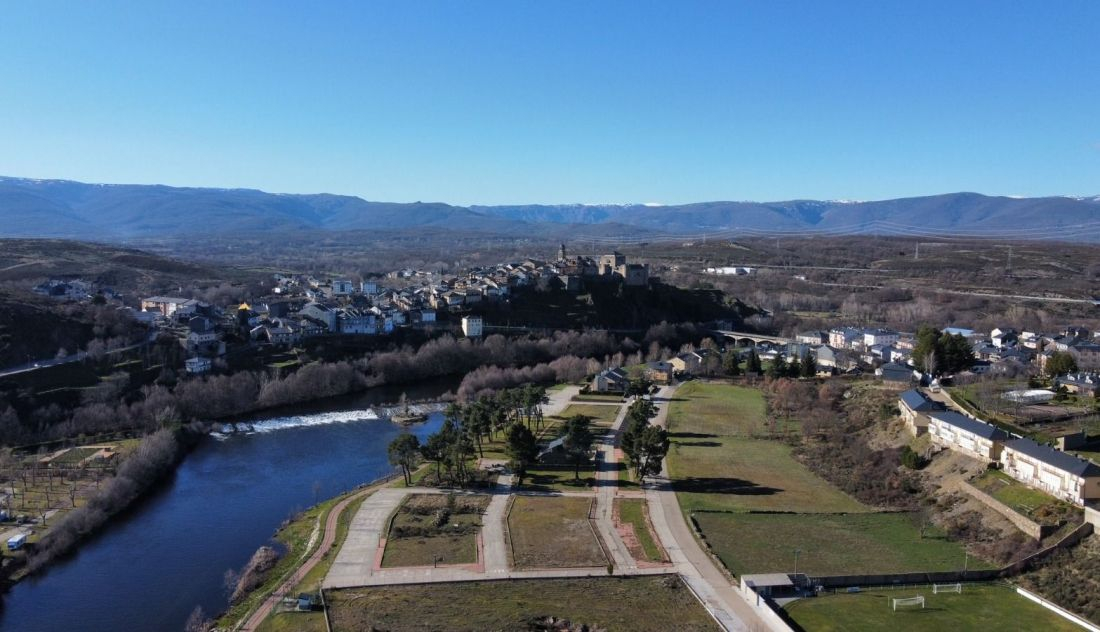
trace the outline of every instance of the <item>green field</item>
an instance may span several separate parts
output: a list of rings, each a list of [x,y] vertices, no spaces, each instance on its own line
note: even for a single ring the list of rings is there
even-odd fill
[[[833,514],[758,514],[701,512],[693,515],[709,544],[729,570],[735,574],[775,572],[794,572],[795,550],[799,550],[797,571],[815,575],[839,575],[961,570],[965,562],[964,548],[939,534],[927,533],[924,539],[908,514],[889,513]],[[970,557],[969,569],[990,568],[983,561]]]
[[[374,629],[412,631],[550,630],[534,624],[551,617],[569,620],[576,627],[587,624],[588,629],[665,632],[671,630],[690,632],[718,630],[717,625],[676,575],[632,577],[613,577],[471,582],[349,589],[325,591],[334,632],[355,632]]]
[[[657,544],[648,524],[646,513],[646,501],[642,498],[620,498],[613,501],[618,512],[619,522],[631,525],[645,559],[652,562],[663,562],[664,558],[661,548]]]
[[[1055,524],[1068,514],[1076,511],[1072,506],[1045,493],[1027,486],[1000,471],[988,470],[970,483],[1024,516],[1041,523]]]
[[[679,388],[669,408],[669,420],[672,431],[677,434],[684,433],[723,436],[750,436],[765,429],[766,412],[764,400],[760,391],[756,389],[724,384],[692,381]]]
[[[787,511],[836,513],[869,511],[870,509],[823,480],[794,459],[789,446],[774,441],[732,437],[713,437],[709,438],[676,438],[670,449],[668,459],[669,471],[684,511],[705,510],[732,511]]]
[[[933,594],[929,586],[833,595],[798,600],[785,606],[788,613],[803,629],[812,632],[869,632],[887,629],[897,632],[938,632],[946,630],[1028,630],[1057,632],[1079,630],[1078,626],[1017,594],[1012,588],[1004,585],[975,585],[963,584],[962,593]],[[925,607],[893,611],[891,599],[918,596],[925,596]]]
[[[669,411],[670,433],[673,443],[668,456],[669,471],[684,511],[699,510],[837,512],[861,512],[869,509],[811,472],[793,458],[787,445],[774,441],[748,438],[751,434],[763,428],[765,416],[764,400],[760,390],[725,384],[690,382],[677,391]]]
[[[609,428],[613,423],[620,409],[620,406],[601,404],[571,404],[555,417],[566,419],[576,415],[583,415],[592,418],[592,426],[602,428]]]
[[[515,568],[545,568],[604,567],[608,562],[587,516],[594,499],[587,497],[548,497],[516,496],[507,518],[508,535]]]

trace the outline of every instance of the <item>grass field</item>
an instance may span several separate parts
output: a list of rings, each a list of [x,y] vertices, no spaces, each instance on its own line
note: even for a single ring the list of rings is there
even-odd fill
[[[798,600],[787,605],[786,611],[803,629],[814,632],[857,632],[889,629],[898,632],[939,632],[945,630],[1029,630],[1058,632],[1082,629],[1016,593],[1012,588],[1002,585],[963,585],[962,593],[933,594],[929,586],[825,596]],[[925,596],[925,608],[893,611],[891,598]]]
[[[677,391],[669,409],[669,419],[671,430],[675,434],[730,436],[749,436],[764,430],[766,414],[764,399],[760,391],[756,389],[717,383],[709,383],[693,381],[684,385]]]
[[[729,570],[735,574],[794,571],[796,548],[801,551],[798,557],[798,571],[816,575],[831,575],[961,570],[965,562],[965,552],[961,546],[945,539],[939,534],[928,533],[923,540],[908,514],[886,513],[839,514],[754,514],[701,512],[694,515],[709,544]],[[970,557],[969,569],[989,568],[983,561]]]
[[[622,498],[614,500],[620,523],[631,525],[644,557],[638,558],[654,562],[660,562],[665,561],[661,549],[657,544],[648,524],[646,513],[646,500],[641,498]],[[637,557],[637,553],[632,549],[631,553]]]
[[[431,495],[413,494],[398,508],[387,534],[386,545],[382,562],[382,567],[426,566],[436,564],[468,564],[477,562],[476,536],[482,526],[481,517],[489,502],[489,496],[455,496],[452,502],[446,495],[436,494]]]
[[[669,470],[682,507],[686,511],[700,510],[825,512],[832,513],[870,511],[868,508],[811,472],[792,457],[790,447],[779,442],[735,437],[683,438],[674,439],[668,455]]]
[[[602,567],[608,563],[588,518],[589,509],[594,499],[582,497],[542,497],[516,496],[507,518],[508,534],[515,568]]]
[[[592,418],[592,426],[600,428],[610,428],[614,421],[620,409],[619,406],[596,404],[571,404],[555,417],[566,419],[576,415],[583,415]]]
[[[588,625],[589,629],[663,632],[669,630],[691,632],[718,629],[714,622],[677,576],[663,575],[629,578],[618,577],[476,582],[351,589],[326,591],[334,632],[350,632],[369,629],[412,631],[460,631],[549,629],[532,625],[551,616],[570,620],[574,626]]]

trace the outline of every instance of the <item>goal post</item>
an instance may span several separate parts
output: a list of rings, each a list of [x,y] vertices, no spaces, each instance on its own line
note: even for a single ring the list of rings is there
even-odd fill
[[[933,584],[933,594],[948,593],[961,593],[961,583],[954,583],[952,584]]]
[[[918,606],[923,609],[925,606],[925,600],[924,596],[915,596],[917,597],[901,598],[892,598],[892,609],[895,613],[900,605],[902,607]]]

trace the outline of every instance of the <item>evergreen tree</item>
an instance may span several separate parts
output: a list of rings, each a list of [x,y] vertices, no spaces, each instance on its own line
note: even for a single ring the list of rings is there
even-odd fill
[[[733,377],[741,376],[740,358],[738,353],[733,350],[729,350],[723,358],[723,369],[726,375]]]
[[[509,466],[515,477],[515,483],[517,487],[521,487],[529,466],[536,461],[538,454],[538,447],[536,438],[529,428],[517,422],[508,429],[506,439],[507,443],[506,452],[509,457]]]

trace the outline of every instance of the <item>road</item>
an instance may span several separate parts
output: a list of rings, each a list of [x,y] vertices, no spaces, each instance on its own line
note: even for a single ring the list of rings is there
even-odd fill
[[[53,358],[30,362],[20,365],[0,370],[0,377],[4,377],[21,373],[33,371],[40,369],[63,364],[83,361],[87,356],[87,352],[78,352],[62,358]],[[150,338],[139,343],[111,350],[105,352],[106,355],[116,354],[135,349],[143,346],[155,339],[155,332],[150,335]]]

